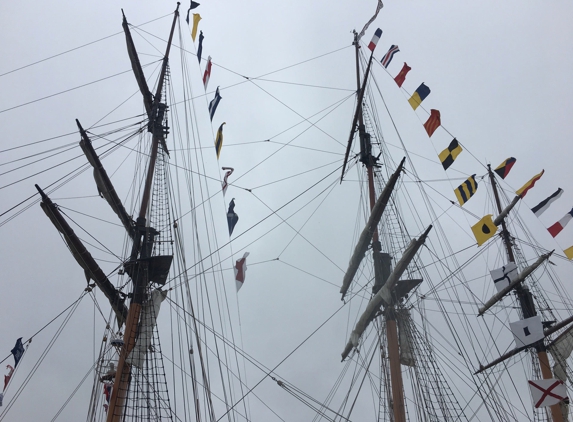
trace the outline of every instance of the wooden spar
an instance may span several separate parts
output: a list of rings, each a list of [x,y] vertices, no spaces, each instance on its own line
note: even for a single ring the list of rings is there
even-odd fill
[[[133,287],[133,295],[130,305],[124,335],[124,343],[121,349],[107,415],[107,422],[118,422],[123,419],[124,407],[128,391],[131,374],[131,365],[126,362],[127,357],[135,345],[137,329],[143,301],[145,297],[145,290],[149,281],[149,265],[142,261],[141,274],[137,277],[132,277]],[[176,24],[179,15],[178,11],[180,4],[178,1],[174,16],[157,89],[152,108],[152,115],[150,119],[150,124],[152,131],[152,146],[147,175],[144,188],[137,226],[144,228],[146,219],[159,143],[165,144],[164,129],[161,125],[163,115],[160,111],[161,94],[167,67],[169,54]],[[132,252],[132,257],[139,252],[140,239],[134,239],[134,248]],[[137,236],[146,236],[144,232]]]
[[[135,224],[125,209],[110,180],[100,160],[93,147],[90,139],[78,120],[76,118],[76,122],[82,138],[80,145],[90,163],[94,168],[94,175],[98,189],[102,191],[102,194],[113,210],[118,216],[126,230],[129,236],[133,239],[135,235]],[[100,188],[100,183],[103,185]]]
[[[531,293],[528,288],[517,282],[515,289],[524,318],[529,318],[537,314]],[[552,370],[549,366],[544,340],[543,339],[531,345],[536,348],[536,350],[543,379],[549,379],[553,378]],[[502,236],[510,262],[515,262],[515,257],[512,249],[510,235],[505,223],[505,219],[502,218],[500,222],[502,229]],[[498,212],[499,214],[503,214],[496,183],[494,175],[490,165],[488,163],[488,173],[491,181]],[[563,417],[559,405],[557,404],[550,407],[553,422],[563,422]]]

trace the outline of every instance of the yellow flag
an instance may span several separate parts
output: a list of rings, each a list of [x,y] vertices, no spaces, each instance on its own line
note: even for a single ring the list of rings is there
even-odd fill
[[[544,170],[542,170],[542,172],[536,175],[518,190],[516,191],[516,195],[520,196],[522,199],[526,194],[535,184],[542,176],[544,174]]]
[[[201,20],[201,16],[198,14],[193,13],[193,27],[191,33],[191,35],[194,42],[196,37],[199,21]]]
[[[564,250],[565,255],[566,255],[569,260],[573,260],[573,246],[570,247]]]
[[[494,236],[497,231],[497,226],[493,222],[491,213],[483,217],[478,223],[471,227],[473,233],[476,239],[479,247],[489,239]]]

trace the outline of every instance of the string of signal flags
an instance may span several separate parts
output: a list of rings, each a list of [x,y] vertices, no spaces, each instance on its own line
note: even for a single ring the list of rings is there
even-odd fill
[[[245,281],[247,266],[246,259],[250,252],[245,252],[242,257],[236,261],[234,268],[235,280],[237,292],[241,289]],[[201,19],[200,13],[191,13],[192,10],[197,8],[200,4],[192,0],[190,6],[187,12],[186,21],[191,28],[191,36],[194,44],[196,40],[199,23]],[[238,214],[234,211],[235,205],[235,197],[230,202],[226,213],[229,235],[230,238],[239,219]],[[209,103],[208,110],[211,123],[212,122],[219,104],[222,98],[221,94],[217,86],[214,97]],[[222,122],[217,130],[214,143],[217,160],[219,160],[223,144],[223,127],[226,123]],[[208,56],[202,80],[206,93],[212,70],[212,61],[211,56]],[[235,170],[230,167],[222,167],[222,170],[226,171],[222,183],[222,191],[224,197],[229,186],[228,179]],[[197,50],[197,57],[199,65],[201,67],[203,48],[203,42],[205,38],[203,31],[199,31],[199,40]]]
[[[534,176],[515,192],[516,196],[510,205],[495,220],[491,214],[483,217],[471,228],[479,247],[495,235],[500,224],[507,212],[517,204],[544,174],[544,169],[538,174]],[[463,150],[455,136],[448,146],[437,155],[445,171],[449,169]],[[454,190],[457,201],[461,207],[474,195],[478,187],[475,173]],[[413,110],[416,110],[432,91],[423,81],[411,96],[408,101]],[[429,118],[423,125],[427,134],[430,138],[441,125],[441,118],[440,111],[436,109],[431,109]],[[562,195],[563,189],[559,189],[530,210],[538,217],[553,203]],[[573,208],[565,216],[548,228],[549,233],[555,238],[573,218]],[[508,175],[511,169],[516,162],[516,158],[510,157],[502,162],[494,171],[497,175],[503,179]],[[380,61],[387,70],[396,54],[400,51],[398,45],[391,45]],[[405,61],[403,66],[394,79],[398,87],[401,89],[411,68]],[[378,27],[367,47],[373,55],[383,31]],[[573,260],[573,246],[562,250],[568,259]]]

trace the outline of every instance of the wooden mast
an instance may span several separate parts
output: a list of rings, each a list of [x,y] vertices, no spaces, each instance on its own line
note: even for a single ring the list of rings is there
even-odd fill
[[[527,287],[520,283],[515,288],[515,290],[524,318],[532,317],[537,315],[532,295]],[[551,379],[553,376],[548,357],[544,340],[542,339],[532,345],[536,350],[543,379]],[[501,219],[501,225],[502,229],[501,234],[507,253],[509,261],[515,263],[515,256],[511,244],[511,239],[510,234],[505,223],[505,219]],[[488,172],[491,182],[498,212],[501,213],[502,209],[495,179],[491,166],[488,163]],[[563,422],[563,416],[559,404],[550,407],[553,422]]]
[[[123,417],[125,403],[128,393],[131,374],[131,365],[126,360],[135,344],[139,320],[147,286],[149,282],[149,267],[143,261],[136,277],[132,277],[133,287],[133,293],[127,317],[122,347],[120,351],[112,393],[110,400],[107,417],[107,422],[119,422]],[[149,235],[146,225],[146,218],[151,192],[154,171],[160,142],[165,143],[164,136],[164,129],[161,125],[165,108],[161,102],[161,95],[167,69],[168,59],[177,19],[179,15],[178,11],[180,3],[178,2],[174,15],[170,34],[163,62],[159,81],[153,103],[150,119],[150,130],[152,134],[152,143],[148,169],[139,213],[136,223],[137,232],[132,249],[131,260],[136,260],[138,255],[142,258],[147,258],[151,252],[150,248],[146,245]]]
[[[388,347],[388,357],[390,364],[390,371],[393,413],[395,422],[406,422],[406,418],[403,389],[403,383],[399,353],[399,348],[398,333],[395,313],[393,304],[389,304],[384,313],[385,317]],[[372,211],[376,201],[373,168],[376,160],[371,153],[371,147],[370,138],[365,129],[362,108],[362,103],[366,87],[366,83],[361,90],[360,78],[359,55],[359,43],[358,34],[354,31],[354,40],[356,63],[357,85],[359,92],[357,108],[358,120],[358,129],[360,141],[361,153],[360,161],[365,165],[367,169],[370,210]],[[376,269],[377,254],[381,253],[381,245],[379,238],[378,229],[376,228],[373,234],[372,240],[375,268]],[[373,53],[371,53],[365,77],[367,79],[373,57]]]

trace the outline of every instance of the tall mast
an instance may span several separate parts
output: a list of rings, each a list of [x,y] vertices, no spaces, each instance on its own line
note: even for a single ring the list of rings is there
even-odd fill
[[[527,287],[521,283],[515,286],[515,290],[524,318],[529,318],[537,315],[532,295]],[[543,338],[532,345],[536,350],[543,379],[550,379],[554,377],[550,366],[546,348]],[[511,241],[511,237],[506,225],[505,219],[501,219],[501,225],[502,229],[501,234],[506,250],[509,261],[515,263],[515,256],[513,252]],[[495,177],[490,165],[488,165],[488,172],[491,182],[498,211],[498,213],[502,213],[502,209],[496,183]],[[556,404],[550,407],[553,422],[563,422],[563,416],[559,404]]]
[[[152,134],[151,150],[147,174],[145,182],[139,214],[136,223],[136,234],[134,239],[130,262],[132,266],[131,275],[133,286],[133,292],[124,333],[123,344],[121,348],[111,397],[107,417],[107,422],[119,422],[123,417],[125,403],[128,393],[131,371],[131,365],[125,361],[135,345],[142,305],[145,299],[147,289],[152,271],[150,261],[145,259],[150,258],[154,236],[158,233],[153,229],[147,226],[147,215],[159,144],[165,145],[166,128],[162,126],[166,105],[161,102],[161,96],[168,63],[168,59],[177,19],[179,15],[178,11],[180,3],[178,1],[174,16],[165,55],[163,61],[160,77],[149,115],[149,130]],[[129,45],[130,38],[128,26],[124,15],[124,28],[128,39],[128,50],[134,46]],[[149,97],[142,87],[144,102],[148,110]],[[142,88],[137,71],[134,65],[134,71],[141,89]],[[135,51],[129,51],[133,66],[134,61],[132,55]]]
[[[399,344],[395,310],[393,304],[389,304],[384,313],[387,335],[388,357],[390,365],[390,370],[393,414],[395,422],[406,422],[401,365],[399,357]],[[374,185],[374,175],[373,170],[376,160],[371,153],[371,145],[370,136],[366,131],[364,124],[362,104],[366,88],[366,82],[374,54],[371,54],[362,86],[360,82],[359,49],[360,48],[358,34],[354,31],[354,40],[356,63],[357,87],[359,91],[357,108],[358,120],[358,128],[360,143],[360,161],[365,165],[367,170],[370,210],[372,211],[376,202],[376,197]],[[375,284],[373,289],[375,294],[381,288],[385,280],[383,274],[383,257],[381,251],[381,244],[379,239],[378,228],[375,227],[372,238],[373,259],[375,267]],[[391,257],[387,256],[388,262]]]

